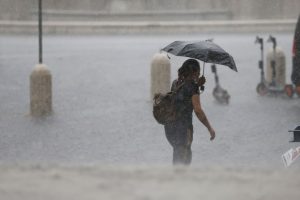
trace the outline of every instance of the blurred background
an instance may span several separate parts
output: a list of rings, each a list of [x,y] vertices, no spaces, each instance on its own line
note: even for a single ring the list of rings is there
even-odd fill
[[[300,4],[299,0],[255,0],[251,1],[243,0],[139,0],[48,0],[43,2],[43,16],[45,21],[50,23],[45,23],[45,32],[56,33],[91,33],[142,32],[146,33],[159,31],[168,32],[174,32],[183,31],[187,32],[208,31],[246,31],[253,30],[260,31],[268,28],[272,28],[276,30],[291,29],[292,25],[299,14]],[[0,32],[8,33],[13,32],[27,33],[34,32],[31,21],[37,21],[38,11],[38,5],[37,0],[1,0],[0,15]],[[255,23],[253,20],[272,20],[272,23],[264,21],[264,24]],[[231,21],[242,21],[248,21],[246,24],[241,22],[233,24],[227,24]],[[279,25],[273,23],[279,19]],[[7,21],[15,21],[11,24]],[[208,22],[219,22],[214,24]],[[190,30],[185,30],[187,26]],[[248,29],[244,30],[246,25]]]
[[[119,199],[223,199],[299,199],[299,179],[300,159],[296,160],[286,171],[282,157],[286,151],[300,147],[298,142],[290,142],[294,137],[289,131],[300,125],[300,98],[296,95],[290,98],[282,94],[271,96],[258,95],[256,88],[261,79],[258,62],[261,58],[260,46],[255,43],[257,35],[264,39],[264,69],[270,68],[270,61],[265,57],[273,55],[272,43],[266,41],[270,35],[275,36],[280,52],[280,73],[286,85],[291,83],[292,63],[295,27],[300,9],[300,0],[43,0],[43,61],[52,75],[52,114],[40,117],[32,117],[30,109],[30,77],[39,62],[38,17],[38,0],[0,0],[0,195],[2,199]],[[209,133],[194,115],[193,161],[190,168],[171,167],[173,151],[164,134],[164,127],[156,122],[152,114],[151,77],[152,61],[162,48],[176,40],[203,40],[212,39],[234,57],[238,73],[222,65],[216,65],[220,83],[230,96],[228,104],[219,103],[212,94],[216,84],[210,63],[205,64],[206,90],[200,95],[202,107],[216,132],[216,138],[213,142],[209,141]],[[177,78],[177,70],[187,58],[170,55],[165,57],[170,64],[170,80]]]
[[[115,0],[43,0],[44,62],[49,68],[53,77],[53,115],[40,119],[30,117],[29,78],[33,68],[38,62],[38,0],[0,0],[0,162],[93,163],[158,163],[171,164],[172,150],[165,137],[163,127],[156,122],[152,115],[152,104],[150,92],[150,72],[153,55],[159,52],[161,48],[176,40],[203,40],[212,39],[232,55],[237,65],[238,74],[223,66],[217,66],[221,85],[227,90],[231,97],[229,105],[219,105],[212,96],[212,91],[215,86],[214,78],[210,68],[210,64],[206,64],[206,90],[201,96],[203,107],[217,134],[216,140],[211,144],[206,128],[194,118],[195,133],[193,148],[194,155],[193,163],[203,165],[218,165],[267,166],[284,167],[280,156],[291,148],[297,147],[297,143],[289,143],[293,136],[287,132],[299,124],[300,108],[299,99],[282,97],[274,98],[262,97],[257,94],[255,89],[260,80],[260,72],[258,66],[260,55],[259,46],[254,43],[256,36],[260,35],[265,41],[265,54],[272,49],[272,44],[266,42],[270,34],[277,38],[277,44],[285,54],[285,79],[287,84],[291,84],[292,52],[294,30],[300,8],[300,0]],[[176,78],[178,69],[186,58],[170,55],[171,71],[171,80]]]

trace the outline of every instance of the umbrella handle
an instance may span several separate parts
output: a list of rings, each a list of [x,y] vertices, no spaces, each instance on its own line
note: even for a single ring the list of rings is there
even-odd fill
[[[200,87],[200,93],[203,93],[205,88],[204,84],[203,86],[202,84]],[[204,71],[205,67],[205,62],[203,62],[203,72],[202,76],[204,76],[204,75],[205,69]]]
[[[203,85],[201,86],[200,87],[200,94],[202,94],[204,92],[205,86]]]

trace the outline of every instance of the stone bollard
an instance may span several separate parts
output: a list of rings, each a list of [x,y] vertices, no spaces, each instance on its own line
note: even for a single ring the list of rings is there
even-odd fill
[[[31,115],[37,117],[51,114],[52,110],[52,77],[50,72],[44,64],[38,64],[33,70],[30,77],[30,99]]]
[[[170,91],[170,87],[171,77],[170,73],[171,71],[170,66],[170,61],[168,57],[165,53],[156,53],[153,57],[151,64],[151,99],[153,99],[155,93],[165,93]]]
[[[276,73],[275,76],[275,81],[278,86],[282,88],[284,88],[286,84],[286,70],[285,55],[282,49],[276,47],[275,53],[274,54],[273,48],[270,48],[267,54],[267,60],[266,79],[267,83],[269,83],[269,85],[272,81],[272,74],[273,72],[271,63],[275,55],[275,63],[276,61],[275,68]]]

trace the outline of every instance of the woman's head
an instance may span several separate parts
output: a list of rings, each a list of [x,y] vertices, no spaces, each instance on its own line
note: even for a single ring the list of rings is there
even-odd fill
[[[200,74],[200,66],[198,61],[194,59],[187,59],[178,70],[178,74],[179,78],[184,79],[191,79],[198,78]]]

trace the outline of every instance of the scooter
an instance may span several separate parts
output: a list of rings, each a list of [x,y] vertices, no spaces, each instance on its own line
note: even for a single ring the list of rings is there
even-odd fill
[[[216,86],[213,90],[213,95],[218,102],[222,104],[229,104],[230,95],[228,94],[227,90],[223,89],[220,85],[219,82],[219,78],[217,74],[217,71],[216,66],[217,65],[213,64],[211,66],[212,71],[214,74],[214,75]]]
[[[299,86],[298,88],[295,86],[291,84],[287,84],[284,89],[287,96],[291,98],[295,97],[293,96],[300,97],[300,90]]]
[[[271,82],[268,87],[269,93],[270,94],[276,96],[285,92],[283,87],[282,87],[277,83],[275,79],[276,77],[276,49],[277,43],[276,38],[271,35],[270,35],[267,41],[267,42],[271,42],[273,45],[273,59],[271,60],[272,76]]]
[[[259,84],[257,85],[256,90],[259,95],[262,96],[268,95],[273,96],[278,96],[276,95],[287,93],[284,88],[279,85],[276,81],[276,55],[276,49],[277,43],[276,38],[270,35],[267,41],[267,42],[271,42],[273,45],[273,58],[271,61],[272,76],[271,83],[267,83],[265,78],[264,67],[264,45],[263,38],[262,38],[258,36],[256,37],[255,44],[260,44],[261,55],[261,59],[258,64],[261,71],[261,80]]]
[[[259,60],[258,65],[261,72],[261,79],[259,84],[257,85],[256,90],[259,95],[263,96],[267,94],[268,93],[268,89],[267,84],[265,79],[264,70],[264,45],[263,38],[256,36],[255,44],[260,44],[261,56],[261,60]]]
[[[274,54],[273,59],[271,62],[272,72],[272,79],[270,84],[267,83],[265,79],[264,66],[264,42],[262,37],[256,36],[255,44],[260,44],[261,55],[261,59],[258,64],[259,68],[261,71],[261,78],[260,82],[257,86],[256,89],[257,93],[261,96],[264,96],[268,94],[270,95],[276,96],[279,94],[284,94],[284,92],[287,97],[293,98],[292,97],[296,96],[300,97],[300,90],[295,87],[294,85],[290,84],[285,85],[284,88],[280,87],[278,87],[278,85],[275,80],[276,74],[276,63],[275,59],[277,42],[276,43],[276,38],[270,35],[268,39],[268,42],[272,42],[273,44],[273,50]]]

